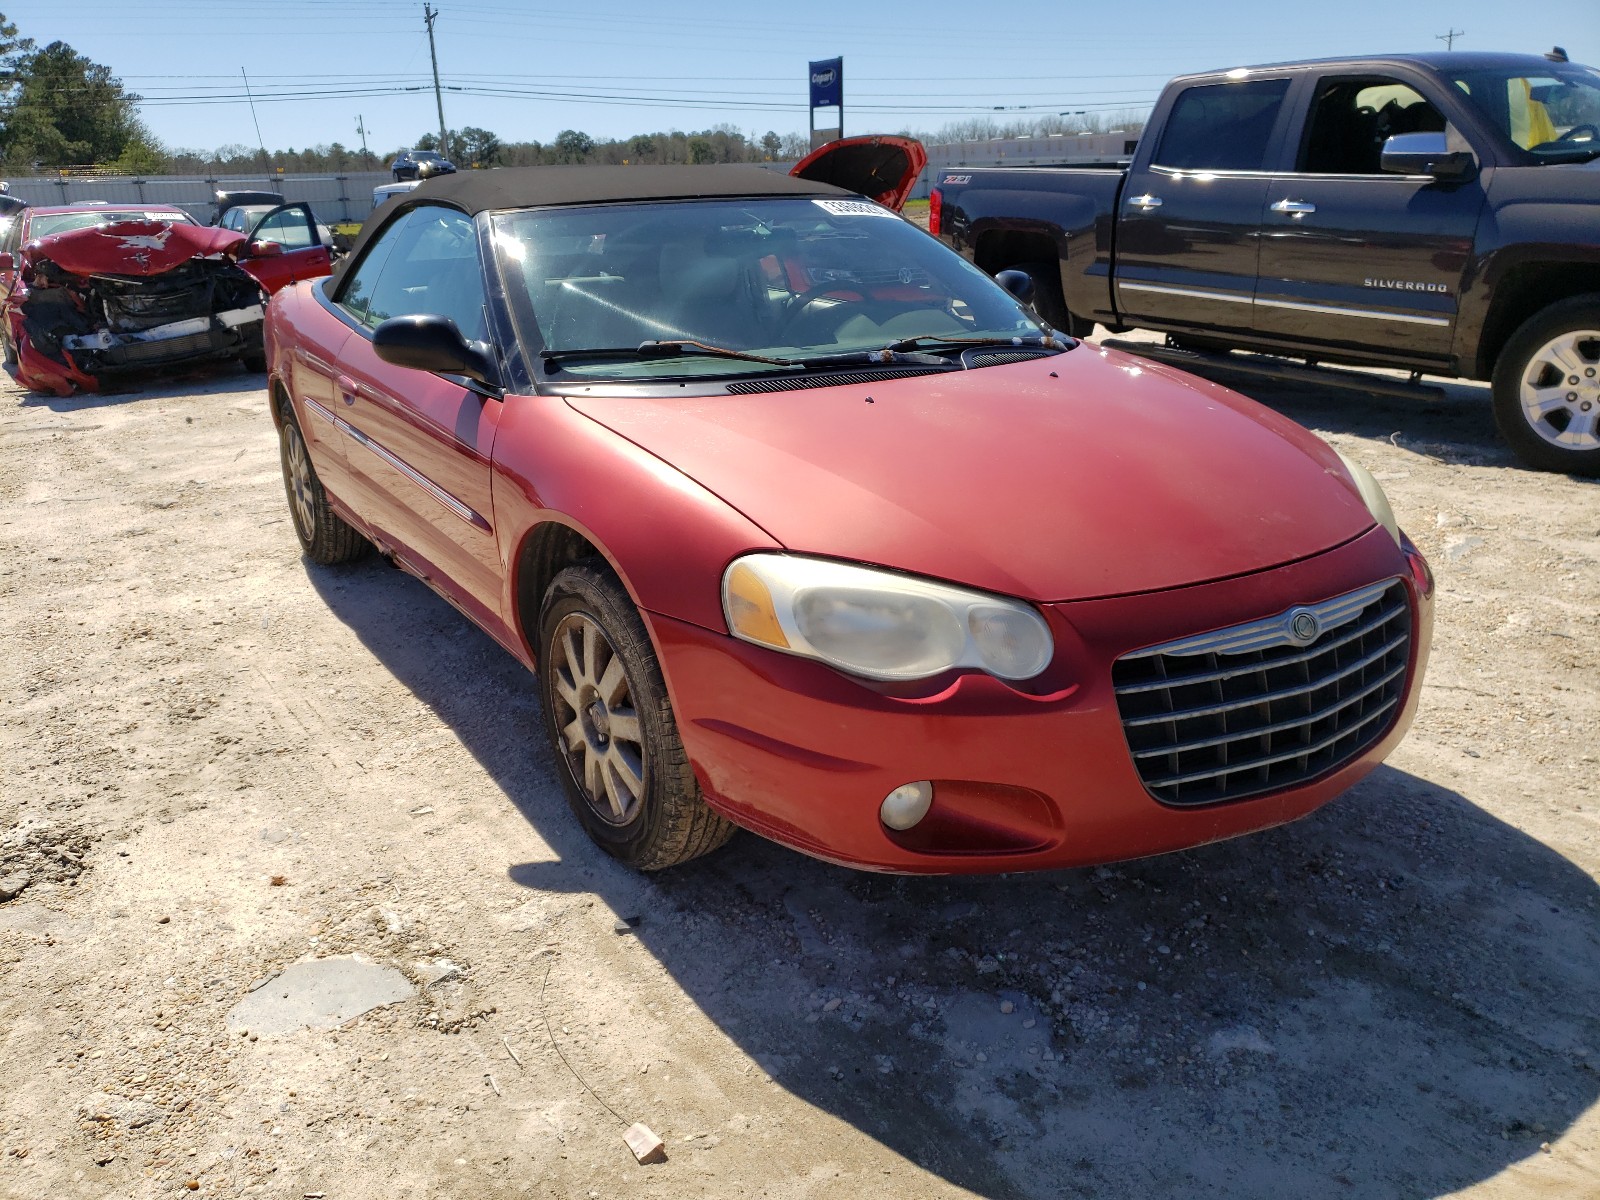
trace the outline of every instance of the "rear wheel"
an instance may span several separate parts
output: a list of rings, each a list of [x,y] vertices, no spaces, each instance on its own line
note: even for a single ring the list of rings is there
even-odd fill
[[[611,855],[641,871],[673,867],[722,846],[736,828],[705,804],[677,731],[671,704],[647,630],[627,593],[602,563],[591,559],[561,570],[547,590],[540,621],[539,662],[545,726],[570,806],[591,838]]]
[[[1600,476],[1600,294],[1589,294],[1554,304],[1529,319],[1511,336],[1501,353],[1493,377],[1494,417],[1503,436],[1519,457],[1535,468],[1578,475]]]
[[[371,544],[332,509],[312,463],[307,445],[292,412],[286,406],[280,432],[280,451],[286,491],[292,522],[305,555],[313,561],[325,565],[351,561],[362,557],[371,550]]]

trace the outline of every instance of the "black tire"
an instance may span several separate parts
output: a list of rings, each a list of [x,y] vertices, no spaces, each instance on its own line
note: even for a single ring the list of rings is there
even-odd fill
[[[353,561],[371,552],[371,543],[333,511],[312,463],[308,448],[291,409],[285,403],[280,431],[280,456],[291,520],[305,556],[320,564],[329,565]]]
[[[1600,476],[1600,294],[1585,294],[1553,304],[1528,319],[1508,339],[1497,360],[1492,384],[1495,421],[1503,437],[1521,460],[1537,469],[1583,476]],[[1555,361],[1551,349],[1566,339],[1571,339],[1565,367]],[[1539,414],[1529,410],[1540,403],[1535,391],[1545,391],[1554,406]]]
[[[1028,275],[1034,286],[1034,296],[1030,306],[1040,319],[1057,331],[1075,338],[1087,337],[1093,332],[1094,321],[1076,317],[1068,311],[1063,294],[1059,268],[1055,262],[1027,262],[1015,264],[1008,268]]]
[[[723,846],[737,828],[705,804],[677,730],[670,699],[647,630],[627,593],[603,563],[592,558],[565,568],[555,577],[545,595],[539,622],[539,673],[546,731],[569,804],[590,837],[610,855],[642,872],[674,867]]]

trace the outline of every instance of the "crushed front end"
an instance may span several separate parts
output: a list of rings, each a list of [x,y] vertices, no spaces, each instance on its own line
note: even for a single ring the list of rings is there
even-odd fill
[[[245,239],[230,231],[141,220],[67,232],[30,243],[23,251],[23,286],[13,297],[6,315],[17,351],[17,379],[30,389],[68,395],[75,391],[97,391],[107,379],[129,372],[234,358],[251,359],[262,354],[263,297],[259,284],[233,261]]]

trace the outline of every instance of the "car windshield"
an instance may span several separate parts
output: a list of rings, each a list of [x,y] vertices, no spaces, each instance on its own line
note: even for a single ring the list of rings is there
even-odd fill
[[[983,272],[886,208],[856,199],[787,197],[557,208],[495,214],[494,239],[526,337],[566,374],[587,379],[628,379],[773,371],[817,357],[877,350],[896,342],[1037,339],[1045,332],[1022,306]],[[680,354],[585,356],[577,351],[607,348],[622,352],[648,342],[683,342],[781,361],[760,363],[683,346]]]
[[[196,223],[189,215],[178,211],[114,211],[99,210],[73,213],[37,213],[32,216],[27,233],[31,240],[74,230],[130,221],[156,221],[172,223]]]
[[[1453,83],[1469,96],[1473,105],[1516,145],[1542,161],[1559,161],[1600,155],[1600,72],[1574,64],[1550,63],[1548,67],[1532,70],[1476,69],[1451,72]]]

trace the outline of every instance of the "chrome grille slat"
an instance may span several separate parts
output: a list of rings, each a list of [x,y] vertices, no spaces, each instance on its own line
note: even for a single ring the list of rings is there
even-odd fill
[[[1155,683],[1118,688],[1119,694],[1127,694],[1195,683],[1209,682],[1213,679],[1224,679],[1261,672],[1258,664],[1243,667],[1231,668],[1224,671],[1184,676],[1169,676],[1167,682]],[[1326,644],[1318,644],[1315,648],[1298,655],[1277,660],[1274,664],[1278,666],[1310,661],[1372,631],[1386,619],[1382,613],[1351,632],[1342,632],[1343,636]]]
[[[1405,670],[1403,663],[1353,695],[1303,717],[1252,730],[1252,736],[1263,736],[1299,728],[1336,715],[1351,704],[1359,702],[1389,683]],[[1136,758],[1162,754],[1179,754],[1192,750],[1208,748],[1234,739],[1227,734],[1220,737],[1189,742],[1154,750],[1139,751],[1134,754]]]
[[[1294,688],[1281,689],[1222,705],[1182,710],[1146,718],[1124,719],[1124,727],[1186,720],[1212,715],[1218,715],[1259,704],[1295,698],[1336,682],[1359,670],[1363,670],[1386,654],[1409,640],[1409,633],[1397,637],[1388,644],[1334,675],[1323,677]]]
[[[1397,697],[1387,701],[1379,708],[1351,727],[1331,736],[1312,746],[1299,748],[1285,753],[1242,763],[1213,772],[1201,772],[1152,780],[1147,785],[1153,788],[1163,787],[1256,769],[1292,759],[1305,758],[1319,750],[1324,749],[1350,736],[1380,716],[1386,715],[1396,702]]]
[[[1357,757],[1390,728],[1404,695],[1411,654],[1411,615],[1408,594],[1401,580],[1391,579],[1338,597],[1225,629],[1188,637],[1123,655],[1113,667],[1113,684],[1132,762],[1153,797],[1175,807],[1211,804],[1277,791],[1318,778]],[[1321,629],[1309,645],[1295,640],[1294,617],[1313,613]]]

